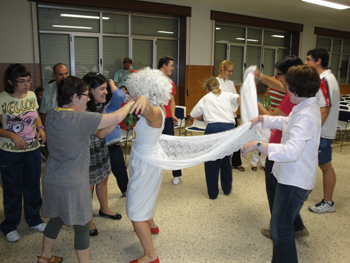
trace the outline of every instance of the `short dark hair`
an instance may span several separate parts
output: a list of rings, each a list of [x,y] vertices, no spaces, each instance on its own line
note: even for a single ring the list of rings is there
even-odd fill
[[[58,106],[61,107],[72,102],[72,98],[74,94],[77,94],[80,99],[82,93],[88,90],[88,85],[82,80],[74,76],[69,76],[68,78],[62,79],[57,88],[57,98]]]
[[[321,67],[325,69],[327,69],[329,62],[329,54],[327,50],[323,48],[316,48],[311,50],[310,49],[307,53],[307,56],[311,55],[310,56],[315,59],[315,63],[318,59],[321,59]]]
[[[54,65],[53,70],[53,74],[55,74],[56,76],[57,72],[56,70],[58,66],[62,65],[66,67],[67,69],[66,65],[65,65],[62,63],[58,63]]]
[[[320,87],[320,78],[318,73],[316,69],[309,66],[303,65],[301,66],[294,66],[290,68],[286,76],[286,80],[289,86],[289,91],[293,93],[299,97],[304,97],[308,98],[310,97],[314,97],[318,91]]]
[[[304,64],[302,60],[296,56],[294,55],[289,55],[282,58],[282,59],[275,64],[275,66],[282,74],[286,75],[290,67],[295,66],[302,65]]]
[[[35,89],[35,93],[37,97],[38,95],[39,92],[44,92],[44,88],[42,87],[38,87]]]
[[[167,55],[162,57],[159,59],[158,65],[158,69],[162,68],[163,64],[164,64],[168,65],[169,61],[174,61],[174,59],[170,56]]]
[[[18,77],[27,77],[27,76],[31,77],[31,75],[27,68],[21,64],[17,63],[16,64],[12,64],[8,66],[5,72],[5,91],[10,94],[13,94],[15,91],[16,82]],[[11,82],[11,83],[9,82],[10,80]]]
[[[132,59],[128,57],[126,57],[125,59],[124,57],[123,64],[129,62],[131,65],[132,63]]]
[[[106,77],[99,73],[93,72],[88,72],[83,78],[83,79],[89,86],[89,88],[94,89],[105,83],[108,85],[108,81]],[[92,94],[90,93],[89,92],[90,101],[87,102],[87,107],[90,111],[95,112],[97,112],[95,100]]]

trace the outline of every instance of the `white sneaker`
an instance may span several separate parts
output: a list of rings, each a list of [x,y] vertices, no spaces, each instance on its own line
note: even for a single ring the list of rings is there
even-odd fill
[[[180,177],[173,177],[172,184],[174,185],[178,185],[180,182]]]
[[[20,237],[17,231],[16,230],[12,230],[14,231],[9,232],[6,236],[7,241],[10,242],[17,242],[20,238]]]
[[[44,231],[46,227],[46,223],[41,223],[41,224],[31,227],[30,228],[34,229],[40,232],[44,232]]]
[[[333,200],[332,203],[334,204],[330,205],[326,200],[322,199],[323,200],[319,203],[313,206],[308,207],[309,211],[316,213],[321,213],[334,212],[336,211],[335,206]]]

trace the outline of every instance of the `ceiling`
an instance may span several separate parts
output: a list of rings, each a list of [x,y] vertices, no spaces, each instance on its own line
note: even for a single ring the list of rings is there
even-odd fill
[[[174,2],[174,4],[187,6],[196,5],[205,5],[210,6],[211,10],[255,16],[259,13],[259,17],[267,18],[284,21],[304,24],[307,21],[312,21],[315,26],[346,31],[350,31],[350,9],[342,10],[338,10],[307,3],[300,0],[239,0],[241,1],[233,0],[179,0]],[[343,1],[335,0],[330,0],[330,1],[350,6],[350,0]]]

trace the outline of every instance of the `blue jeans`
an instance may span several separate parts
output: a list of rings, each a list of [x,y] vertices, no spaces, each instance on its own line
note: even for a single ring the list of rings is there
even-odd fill
[[[231,156],[229,155],[222,158],[224,159],[220,159],[213,161],[205,162],[205,172],[208,194],[210,199],[215,199],[219,193],[218,184],[219,177],[219,173],[221,170],[221,185],[223,192],[227,195],[231,193],[232,187],[232,169],[230,161]],[[234,129],[234,123],[212,123],[207,125],[206,129],[205,134],[211,134],[229,130]]]
[[[165,120],[164,128],[162,134],[170,135],[174,136],[175,134],[173,121],[171,117],[167,118]],[[174,170],[173,172],[172,170],[173,176],[174,177],[180,177],[182,174],[181,170]]]
[[[32,151],[15,153],[1,150],[0,151],[1,184],[3,189],[3,199],[5,220],[1,223],[0,227],[1,231],[6,235],[10,232],[16,229],[20,222],[22,209],[22,198],[23,196],[25,220],[30,227],[35,226],[43,222],[40,215],[40,211],[42,203],[40,188],[41,166],[41,159],[40,148],[37,149]]]
[[[274,163],[274,161],[269,160],[267,156],[265,164],[265,176],[266,190],[270,211],[271,215],[272,213],[275,198],[275,194],[277,185],[277,180],[274,175],[273,176],[272,170]],[[294,231],[299,231],[304,229],[305,227],[301,218],[300,214],[299,212],[295,219],[294,224]]]
[[[127,190],[128,178],[127,169],[124,160],[123,152],[122,151],[120,144],[114,144],[108,146],[109,153],[111,166],[111,169],[117,181],[118,186],[120,190],[123,194]]]
[[[312,190],[305,190],[295,186],[281,184],[277,182],[275,197],[270,224],[270,228],[273,242],[273,254],[272,263],[297,263],[298,261],[294,233],[294,222],[309,194]]]

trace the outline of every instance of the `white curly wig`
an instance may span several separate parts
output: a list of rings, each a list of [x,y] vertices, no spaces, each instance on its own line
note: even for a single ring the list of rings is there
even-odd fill
[[[172,91],[172,86],[171,81],[164,73],[159,70],[155,69],[151,69],[148,67],[130,75],[127,81],[128,90],[132,99],[136,99],[139,95],[144,95],[152,106],[157,106],[166,105],[170,99]]]

